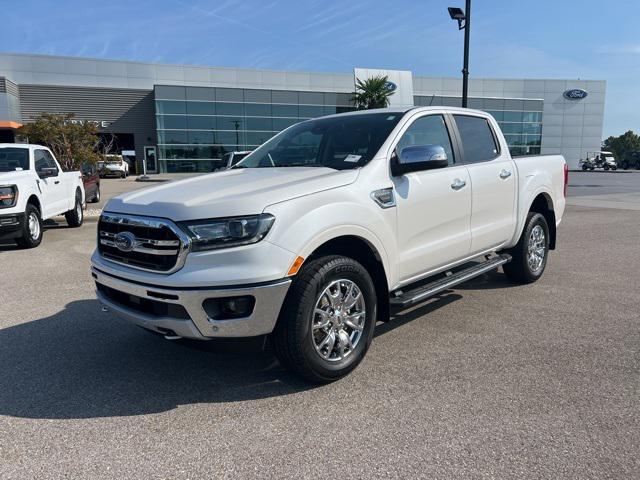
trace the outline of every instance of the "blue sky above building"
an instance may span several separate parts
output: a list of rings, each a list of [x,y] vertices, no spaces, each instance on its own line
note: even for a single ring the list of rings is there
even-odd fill
[[[4,19],[0,35],[0,51],[81,56],[167,63],[339,72],[349,72],[354,66],[412,70],[415,75],[436,76],[460,76],[463,36],[448,16],[446,6],[464,6],[464,0],[412,0],[380,1],[294,0],[196,1],[184,0],[87,2],[78,0],[54,2],[40,0],[0,1]],[[604,79],[607,83],[604,135],[618,135],[629,129],[640,131],[640,42],[637,30],[636,1],[563,0],[527,2],[474,0],[470,70],[472,77],[561,78]]]

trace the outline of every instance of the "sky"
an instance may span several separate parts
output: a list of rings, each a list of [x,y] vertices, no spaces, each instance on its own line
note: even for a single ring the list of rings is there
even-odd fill
[[[180,64],[260,68],[307,71],[348,72],[357,67],[411,70],[416,76],[460,76],[464,36],[447,14],[446,6],[464,6],[464,0],[216,0],[111,0],[99,2],[52,0],[0,0],[3,19],[0,31],[0,51],[60,55]],[[640,132],[640,24],[637,19],[637,0],[472,0],[472,13],[470,77],[605,79],[608,83],[603,136],[618,135],[629,129]]]

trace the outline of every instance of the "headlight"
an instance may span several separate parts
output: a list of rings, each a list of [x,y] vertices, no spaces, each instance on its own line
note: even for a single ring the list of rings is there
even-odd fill
[[[190,235],[192,242],[192,251],[198,251],[232,247],[256,243],[265,237],[275,220],[275,216],[268,214],[260,214],[260,215],[182,222],[178,224]]]
[[[15,206],[17,201],[18,193],[17,187],[14,185],[9,186],[0,186],[0,208],[7,208]]]

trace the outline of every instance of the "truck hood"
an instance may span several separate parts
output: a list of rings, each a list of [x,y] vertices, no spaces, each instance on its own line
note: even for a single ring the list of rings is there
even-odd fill
[[[346,185],[355,181],[358,175],[358,170],[345,170],[339,171],[327,168],[305,167],[253,168],[228,170],[168,183],[158,186],[128,193],[115,197],[108,202],[104,210],[108,212],[169,218],[178,221],[256,214],[261,213],[266,206],[310,194]]]
[[[20,171],[0,172],[0,184],[4,185],[9,184],[14,184],[19,182],[22,180],[30,178],[31,174],[28,170],[23,170],[25,171]]]

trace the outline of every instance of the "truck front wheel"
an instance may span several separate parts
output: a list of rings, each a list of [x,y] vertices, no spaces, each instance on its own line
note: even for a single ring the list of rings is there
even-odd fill
[[[286,367],[313,382],[326,383],[342,378],[356,368],[365,356],[373,337],[376,314],[376,303],[375,289],[370,275],[361,264],[350,258],[332,255],[319,258],[304,266],[294,278],[286,298],[273,336],[275,351],[278,358]]]
[[[542,275],[546,266],[549,249],[549,228],[545,217],[539,213],[529,211],[523,232],[516,246],[506,252],[512,256],[512,260],[503,265],[504,272],[509,279],[517,283],[532,283],[538,280]]]
[[[16,243],[22,248],[35,248],[42,242],[42,223],[39,210],[33,204],[27,204],[25,212],[25,219],[23,229],[22,236],[16,239]]]

